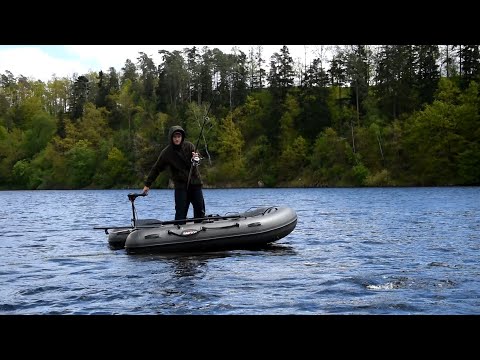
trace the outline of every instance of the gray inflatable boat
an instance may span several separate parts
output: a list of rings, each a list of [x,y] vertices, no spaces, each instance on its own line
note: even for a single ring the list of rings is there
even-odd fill
[[[154,219],[135,219],[134,199],[138,196],[144,196],[144,194],[128,194],[129,198],[132,203],[133,223],[131,227],[95,227],[95,229],[103,229],[108,236],[108,240],[110,247],[119,249],[125,248],[128,253],[147,252],[187,252],[258,248],[281,239],[293,231],[297,223],[297,216],[295,211],[289,207],[277,206],[262,207],[248,210],[241,213],[230,213],[224,216],[216,215],[210,215],[204,218],[196,218],[180,220],[162,221]]]

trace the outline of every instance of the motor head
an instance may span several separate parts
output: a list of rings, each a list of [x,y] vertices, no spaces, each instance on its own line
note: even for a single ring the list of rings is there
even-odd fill
[[[128,195],[128,199],[132,202],[134,202],[137,197],[141,196],[145,196],[148,194],[144,193],[129,193]]]

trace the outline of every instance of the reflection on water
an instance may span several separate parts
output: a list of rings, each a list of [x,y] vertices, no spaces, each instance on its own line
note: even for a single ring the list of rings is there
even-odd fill
[[[207,265],[208,259],[203,258],[203,259],[198,258],[194,257],[180,257],[170,261],[174,270],[172,275],[178,278],[196,276],[194,277],[200,278],[204,273],[207,269]]]
[[[272,243],[264,245],[256,249],[246,250],[219,251],[205,252],[191,252],[169,253],[150,253],[128,254],[134,261],[147,262],[160,262],[167,263],[172,265],[172,275],[178,278],[183,277],[200,277],[202,272],[206,271],[207,267],[209,261],[214,260],[223,259],[231,257],[240,258],[246,256],[250,257],[255,256],[261,257],[268,256],[291,256],[296,254],[295,249],[291,246]]]

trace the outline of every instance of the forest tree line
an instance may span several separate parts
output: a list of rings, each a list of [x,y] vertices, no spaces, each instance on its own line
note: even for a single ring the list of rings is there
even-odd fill
[[[159,49],[161,61],[158,65],[147,54],[140,52],[134,62],[127,58],[122,68],[52,79],[47,82],[14,75],[8,70],[0,76],[0,189],[17,189],[142,188],[144,179],[161,150],[168,142],[167,136],[170,126],[179,124],[187,131],[187,139],[195,144],[199,138],[199,150],[204,158],[200,166],[205,187],[258,187],[411,186],[480,185],[480,60],[479,45],[352,45],[331,47],[317,46],[316,57],[308,63],[292,59],[288,47],[283,46],[268,59],[263,59],[263,46],[253,46],[247,54],[235,48],[229,53],[207,47],[194,47],[172,52]],[[152,186],[163,189],[169,185],[169,172],[160,175]],[[200,129],[205,119],[205,128],[200,138]]]

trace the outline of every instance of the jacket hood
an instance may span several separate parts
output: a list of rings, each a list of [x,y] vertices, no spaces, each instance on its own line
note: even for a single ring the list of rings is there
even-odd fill
[[[172,137],[174,132],[181,132],[182,134],[182,140],[181,144],[184,142],[185,138],[185,133],[184,129],[180,126],[179,125],[175,125],[170,128],[168,136],[169,136],[170,143],[173,144],[173,142]]]

